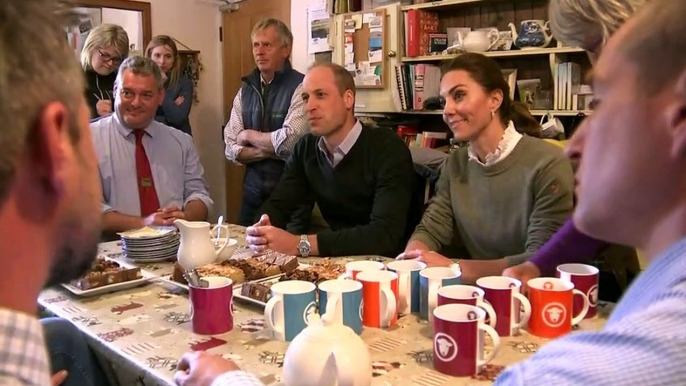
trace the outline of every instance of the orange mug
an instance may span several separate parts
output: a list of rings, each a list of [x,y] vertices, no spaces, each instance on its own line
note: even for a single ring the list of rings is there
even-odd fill
[[[585,294],[575,288],[573,283],[557,278],[544,277],[532,279],[527,282],[529,289],[528,297],[531,304],[531,316],[528,322],[528,331],[532,334],[544,338],[555,338],[571,332],[572,326],[579,323],[585,316],[589,308],[589,301]],[[575,295],[583,298],[583,307],[578,316],[573,317],[573,301]]]

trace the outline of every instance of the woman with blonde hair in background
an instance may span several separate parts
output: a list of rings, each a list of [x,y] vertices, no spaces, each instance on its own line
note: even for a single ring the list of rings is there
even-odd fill
[[[129,54],[129,39],[127,34],[121,26],[110,24],[101,24],[90,31],[81,52],[80,61],[85,74],[86,82],[85,96],[91,112],[91,118],[106,116],[113,112],[113,90],[118,68],[121,63]]]
[[[554,275],[556,267],[561,264],[583,262],[596,255],[599,250],[606,249],[605,262],[605,269],[613,273],[605,278],[601,271],[600,298],[604,300],[616,301],[623,290],[640,270],[635,251],[627,247],[611,246],[604,242],[590,237],[579,231],[570,218],[560,230],[528,261],[522,264],[506,269],[503,274],[520,280],[525,284],[529,279],[545,275]],[[604,44],[634,12],[649,1],[647,0],[551,0],[549,4],[549,16],[551,28],[556,39],[570,46],[577,46],[587,51],[590,61],[594,64]],[[579,152],[569,147],[566,151],[576,171],[580,159]],[[575,136],[584,135],[584,132],[576,131]]]
[[[159,67],[162,73],[165,84],[165,97],[162,105],[158,108],[155,120],[156,120],[190,135],[192,135],[189,119],[190,112],[193,101],[193,82],[182,73],[181,62],[175,42],[170,36],[164,35],[159,35],[154,37],[148,45],[146,51],[146,56],[152,59]]]

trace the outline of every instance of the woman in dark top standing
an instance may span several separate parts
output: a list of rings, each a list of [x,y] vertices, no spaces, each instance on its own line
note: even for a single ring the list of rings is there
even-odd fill
[[[176,44],[170,36],[164,35],[158,35],[153,38],[146,49],[146,56],[150,58],[159,66],[165,81],[165,95],[163,103],[158,109],[155,119],[160,122],[175,128],[192,136],[189,118],[190,111],[193,101],[193,82],[187,77],[182,74],[181,63]]]
[[[85,96],[91,112],[91,119],[109,115],[113,112],[113,90],[118,68],[123,59],[127,57],[129,52],[129,42],[128,35],[121,26],[110,24],[101,24],[90,31],[82,49],[80,59],[86,78],[86,85]]]

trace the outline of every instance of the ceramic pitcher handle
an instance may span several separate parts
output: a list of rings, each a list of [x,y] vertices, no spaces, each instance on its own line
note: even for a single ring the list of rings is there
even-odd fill
[[[513,295],[514,298],[518,299],[524,308],[524,312],[520,314],[520,322],[514,327],[519,328],[525,325],[528,321],[531,315],[531,305],[528,299],[519,292],[514,292]]]
[[[395,295],[390,288],[382,288],[381,293],[382,297],[386,300],[385,314],[382,319],[381,322],[382,327],[386,327],[390,326],[391,322],[397,311],[397,300]]]
[[[494,36],[494,38],[491,38],[492,42],[489,46],[488,51],[489,51],[495,47],[500,40],[500,35],[498,30],[494,28],[490,30],[489,29],[488,35],[490,36]]]
[[[221,253],[228,245],[231,239],[227,237],[228,238],[225,238],[223,243],[222,243],[220,248],[217,250],[215,250],[215,255],[218,257]]]
[[[479,329],[487,333],[491,337],[493,344],[493,350],[488,357],[482,360],[477,360],[477,366],[482,366],[486,364],[492,360],[498,352],[500,347],[500,339],[498,334],[493,327],[479,322]]]
[[[489,304],[486,300],[480,299],[477,302],[477,306],[485,310],[487,313],[489,317],[489,325],[494,328],[495,328],[497,320],[497,316],[496,313],[490,303]]]
[[[229,228],[225,225],[217,224],[212,228],[211,233],[215,238],[221,238],[221,234],[224,229],[226,232],[226,239],[230,238]],[[215,237],[215,233],[216,231],[216,235]]]
[[[578,315],[572,319],[572,325],[575,325],[581,322],[586,315],[589,309],[590,305],[588,298],[585,294],[577,289],[573,289],[573,295],[580,296],[581,296],[584,302],[583,308],[579,314],[580,315]]]
[[[277,304],[282,302],[284,300],[279,296],[273,296],[267,303],[265,307],[264,315],[266,324],[268,328],[280,335],[282,335],[285,333],[284,330],[276,326],[273,319],[274,317],[273,312],[274,314],[274,309],[277,305]]]

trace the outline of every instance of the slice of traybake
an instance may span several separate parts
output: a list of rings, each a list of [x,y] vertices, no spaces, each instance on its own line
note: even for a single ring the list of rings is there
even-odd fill
[[[106,259],[102,257],[97,257],[92,266],[84,276],[70,282],[71,285],[82,290],[87,290],[118,283],[139,279],[143,276],[142,275],[139,267],[125,267],[115,261]]]

